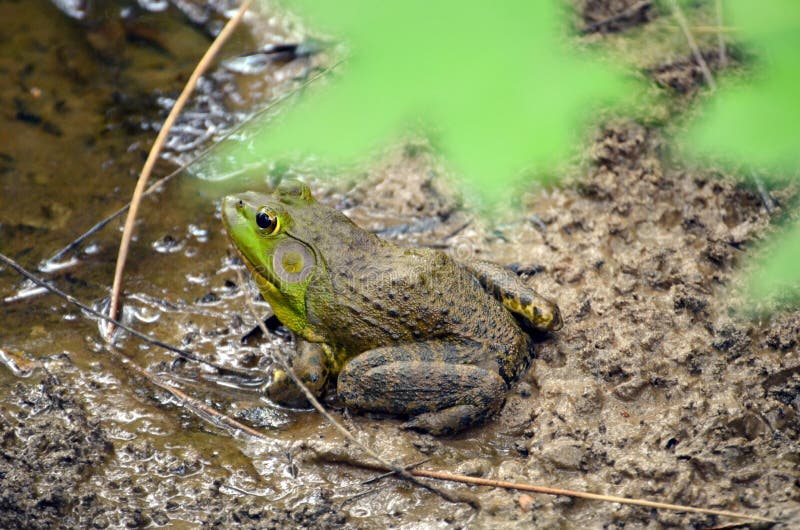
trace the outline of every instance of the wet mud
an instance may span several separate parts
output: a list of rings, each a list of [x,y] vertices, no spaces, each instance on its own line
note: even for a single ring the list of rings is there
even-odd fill
[[[581,33],[596,33],[619,32],[631,27],[646,23],[654,17],[653,2],[646,0],[578,0],[577,5],[577,10],[580,14],[583,22]]]
[[[454,437],[436,438],[403,430],[400,420],[348,415],[332,396],[326,404],[363,442],[399,461],[476,476],[755,513],[783,521],[779,528],[800,526],[800,312],[784,310],[764,319],[737,313],[736,273],[794,198],[793,189],[771,189],[772,208],[756,188],[738,177],[674,160],[663,129],[619,118],[598,129],[581,166],[556,187],[531,187],[519,196],[519,209],[487,217],[474,215],[471,202],[454,192],[453,177],[423,140],[387,149],[381,161],[332,185],[298,166],[292,173],[311,183],[318,200],[340,209],[365,228],[404,245],[438,247],[464,260],[474,256],[509,266],[544,295],[558,301],[566,323],[560,332],[537,339],[537,357],[491,422]],[[154,528],[331,528],[531,528],[705,528],[729,522],[723,518],[441,483],[442,489],[471,493],[482,508],[447,503],[429,492],[392,479],[362,485],[377,474],[334,462],[333,454],[357,459],[359,453],[314,412],[279,409],[264,401],[260,393],[123,335],[117,344],[123,354],[206,403],[263,430],[265,441],[230,432],[196,414],[123,367],[99,342],[96,324],[51,295],[3,302],[0,344],[5,365],[28,368],[0,372],[0,526],[12,528]],[[270,351],[291,349],[279,327],[272,336],[242,340],[255,325],[244,300],[253,299],[263,317],[271,313],[240,272],[219,220],[218,197],[186,176],[145,202],[125,285],[130,323],[162,340],[187,347],[214,362],[262,374],[272,365]],[[117,137],[92,128],[77,138],[98,137],[102,149],[78,149],[72,138],[80,116],[97,116],[113,98],[100,94],[78,112],[52,113],[51,89],[39,83],[3,87],[3,102],[20,99],[38,120],[11,120],[20,138],[40,142],[52,135],[50,155],[38,166],[16,142],[0,146],[0,248],[31,267],[126,199],[151,131],[116,127]],[[60,286],[83,300],[96,301],[107,295],[119,231],[110,228],[78,253],[80,264],[49,276]],[[652,82],[677,89],[673,97],[692,98],[703,81],[684,50],[651,62]],[[136,90],[153,112],[132,122],[158,121],[158,75]],[[5,297],[18,291],[21,282],[7,269],[0,269],[0,293]],[[264,85],[266,97],[281,89],[275,80]],[[112,74],[107,95],[122,88]],[[186,16],[179,9],[171,15],[185,25]],[[85,65],[97,62],[89,45]],[[596,9],[590,20],[610,16]]]

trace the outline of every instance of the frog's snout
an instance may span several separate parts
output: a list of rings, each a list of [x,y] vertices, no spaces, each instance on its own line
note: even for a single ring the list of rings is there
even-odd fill
[[[248,207],[247,202],[242,197],[235,195],[230,195],[223,198],[222,205],[222,215],[224,223],[229,227],[235,226],[242,222]]]
[[[234,195],[229,195],[223,198],[223,205],[227,208],[231,208],[231,205],[237,209],[241,209],[245,207],[245,203],[242,197]]]

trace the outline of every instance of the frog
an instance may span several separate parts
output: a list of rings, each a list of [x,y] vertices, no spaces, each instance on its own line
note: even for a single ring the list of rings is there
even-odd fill
[[[347,411],[402,417],[406,428],[436,435],[454,434],[483,423],[502,407],[510,390],[529,365],[534,354],[532,333],[557,331],[564,324],[558,306],[532,289],[515,273],[500,265],[480,260],[457,260],[438,249],[400,246],[359,227],[342,212],[316,201],[306,183],[286,180],[265,194],[251,191],[224,197],[221,208],[224,227],[241,259],[276,318],[296,336],[296,349],[291,358],[292,371],[317,398],[323,396],[329,382]],[[304,395],[281,368],[274,368],[266,397],[280,405],[298,406],[305,401]]]

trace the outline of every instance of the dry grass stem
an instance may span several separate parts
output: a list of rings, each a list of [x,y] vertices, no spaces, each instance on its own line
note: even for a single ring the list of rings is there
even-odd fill
[[[720,63],[720,67],[723,68],[727,67],[727,55],[724,35],[721,31],[718,35],[718,51]],[[724,27],[722,0],[715,0],[716,20],[718,27]]]
[[[613,496],[563,489],[538,486],[504,481],[500,481],[427,470],[419,470],[413,469],[410,473],[415,476],[485,486],[554,495],[559,495],[639,506],[683,512],[688,512],[752,520],[773,523],[778,521],[760,516],[725,510],[710,509],[638,499]]]
[[[683,12],[676,0],[670,0],[673,14],[681,29],[688,43],[694,57],[702,72],[708,86],[715,92],[717,86],[712,74],[692,34],[687,21]]]
[[[594,500],[676,511],[697,513],[774,523],[778,521],[760,516],[731,511],[710,509],[631,498],[612,496],[579,491],[488,479],[432,470],[420,469],[413,469],[409,472],[414,476],[454,482],[479,486],[483,486],[553,495],[559,495]],[[357,466],[377,471],[391,471],[377,465],[341,458],[336,455],[325,454],[319,456],[334,463]]]
[[[111,301],[108,314],[111,318],[116,318],[118,313],[123,274],[138,208],[145,190],[145,186],[169,133],[179,114],[196,86],[199,79],[207,69],[222,46],[242,19],[252,0],[244,0],[236,13],[226,24],[201,59],[183,89],[162,126],[150,151],[138,180],[133,194],[121,239],[112,288]],[[113,331],[113,324],[105,330],[109,336]]]

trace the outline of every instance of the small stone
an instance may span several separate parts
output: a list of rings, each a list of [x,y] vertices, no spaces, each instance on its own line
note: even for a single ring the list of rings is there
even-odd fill
[[[476,458],[475,459],[471,459],[461,462],[456,468],[458,473],[472,477],[484,477],[489,469],[491,468],[491,464],[486,459]]]
[[[583,448],[579,447],[579,442],[569,439],[559,439],[545,445],[542,451],[541,456],[543,459],[555,467],[560,469],[573,471],[581,469],[581,464],[584,454]]]
[[[166,526],[169,522],[169,518],[165,512],[161,511],[155,512],[152,516],[152,520],[156,525],[161,526]]]
[[[624,401],[632,401],[636,399],[648,384],[644,379],[639,376],[634,376],[629,380],[618,385],[614,388],[613,392],[615,396]]]
[[[525,512],[530,512],[534,505],[534,498],[530,495],[524,494],[519,497],[518,502],[521,510]]]
[[[209,304],[214,303],[219,301],[219,296],[213,292],[209,292],[204,295],[195,301],[198,303],[203,304]]]

